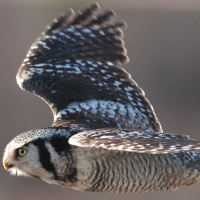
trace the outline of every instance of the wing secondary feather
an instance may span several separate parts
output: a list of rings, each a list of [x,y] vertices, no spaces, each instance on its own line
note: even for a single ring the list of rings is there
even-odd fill
[[[126,151],[140,153],[158,154],[175,153],[179,152],[188,151],[200,152],[200,141],[190,139],[189,136],[183,135],[164,133],[157,133],[145,132],[141,130],[129,129],[123,129],[113,128],[111,129],[100,129],[88,131],[84,131],[76,134],[69,139],[69,143],[76,146],[83,147],[103,148],[105,149],[121,151]]]

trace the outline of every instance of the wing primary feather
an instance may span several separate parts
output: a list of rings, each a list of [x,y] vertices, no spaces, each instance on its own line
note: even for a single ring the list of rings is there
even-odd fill
[[[43,36],[48,34],[52,31],[57,29],[61,30],[67,28],[65,27],[69,26],[70,22],[74,19],[75,13],[72,9],[67,10],[69,11],[63,12],[61,13],[58,18],[55,18],[52,23],[48,26],[46,28],[42,33]]]
[[[53,20],[53,22],[37,39],[30,48],[24,61],[18,71],[17,76],[17,81],[20,87],[25,90],[37,95],[45,101],[50,107],[54,116],[54,121],[53,126],[70,126],[70,123],[77,124],[81,127],[83,126],[88,129],[112,127],[125,127],[162,132],[161,126],[150,103],[146,97],[142,89],[138,86],[127,72],[121,66],[128,62],[128,58],[123,39],[123,28],[127,25],[122,21],[118,21],[114,12],[110,10],[102,12],[98,4],[93,4],[75,14],[73,10],[69,10],[63,13],[57,18]]]
[[[96,3],[94,3],[89,6],[83,9],[76,14],[75,18],[71,24],[69,25],[75,25],[79,24],[80,25],[84,25],[84,26],[88,24],[92,19],[93,21],[93,16],[96,16],[100,11],[101,10],[99,5]]]

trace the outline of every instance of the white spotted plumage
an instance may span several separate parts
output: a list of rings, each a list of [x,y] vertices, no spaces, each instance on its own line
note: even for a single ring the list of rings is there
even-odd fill
[[[17,74],[17,83],[23,90],[28,91],[42,98],[50,107],[54,116],[54,121],[52,127],[28,131],[14,138],[6,147],[3,160],[4,167],[13,174],[35,177],[50,183],[84,191],[124,193],[129,192],[142,192],[172,190],[178,187],[194,184],[200,180],[200,141],[190,139],[189,136],[175,134],[163,133],[162,128],[150,103],[142,90],[126,71],[122,67],[128,60],[123,40],[123,33],[122,29],[126,26],[124,22],[117,21],[113,11],[102,12],[99,6],[95,3],[75,14],[71,9],[63,13],[48,26],[31,46]]]
[[[110,129],[100,129],[89,131],[84,131],[73,136],[69,140],[70,144],[82,147],[94,147],[99,148],[99,147],[112,150],[118,150],[134,152],[140,153],[159,154],[173,153],[177,152],[188,151],[194,151],[198,152],[200,144],[200,142],[195,140],[189,140],[189,136],[185,136],[173,134],[161,133],[154,133],[141,131],[133,129],[134,130],[128,129],[114,129],[108,128]],[[120,141],[120,146],[118,142],[118,141]]]

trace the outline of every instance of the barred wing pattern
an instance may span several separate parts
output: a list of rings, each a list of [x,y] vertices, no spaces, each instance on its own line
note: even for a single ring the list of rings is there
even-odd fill
[[[144,130],[163,132],[161,126],[157,118],[151,105],[145,96],[145,94],[131,78],[131,77],[121,66],[129,61],[124,46],[122,28],[126,25],[122,22],[116,21],[116,17],[113,11],[101,12],[100,8],[97,4],[93,4],[76,14],[71,10],[61,14],[58,18],[53,20],[53,24],[49,25],[31,47],[17,74],[17,81],[20,87],[25,90],[33,93],[43,99],[50,107],[54,116],[54,121],[53,126],[72,126],[81,124],[84,128],[89,129],[112,127],[123,127],[138,128]]]
[[[124,128],[122,129],[116,128],[100,129],[88,131],[84,131],[80,133],[74,135],[69,139],[69,143],[76,146],[83,147],[87,147],[102,148],[111,150],[124,151],[153,154],[160,154],[175,153],[179,152],[188,151],[200,152],[200,141],[190,139],[189,136],[165,133],[157,133],[145,132],[142,130],[128,129]]]

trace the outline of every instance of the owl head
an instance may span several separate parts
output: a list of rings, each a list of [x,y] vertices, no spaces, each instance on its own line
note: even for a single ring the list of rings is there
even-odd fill
[[[65,154],[69,148],[68,139],[71,133],[66,129],[51,128],[47,128],[43,129],[32,130],[18,135],[6,146],[3,158],[3,164],[5,169],[9,171],[12,175],[34,177],[39,178],[47,182],[51,182],[49,180],[55,179],[55,177],[57,174],[55,167],[56,162],[59,162],[58,157],[59,159],[61,154]]]

